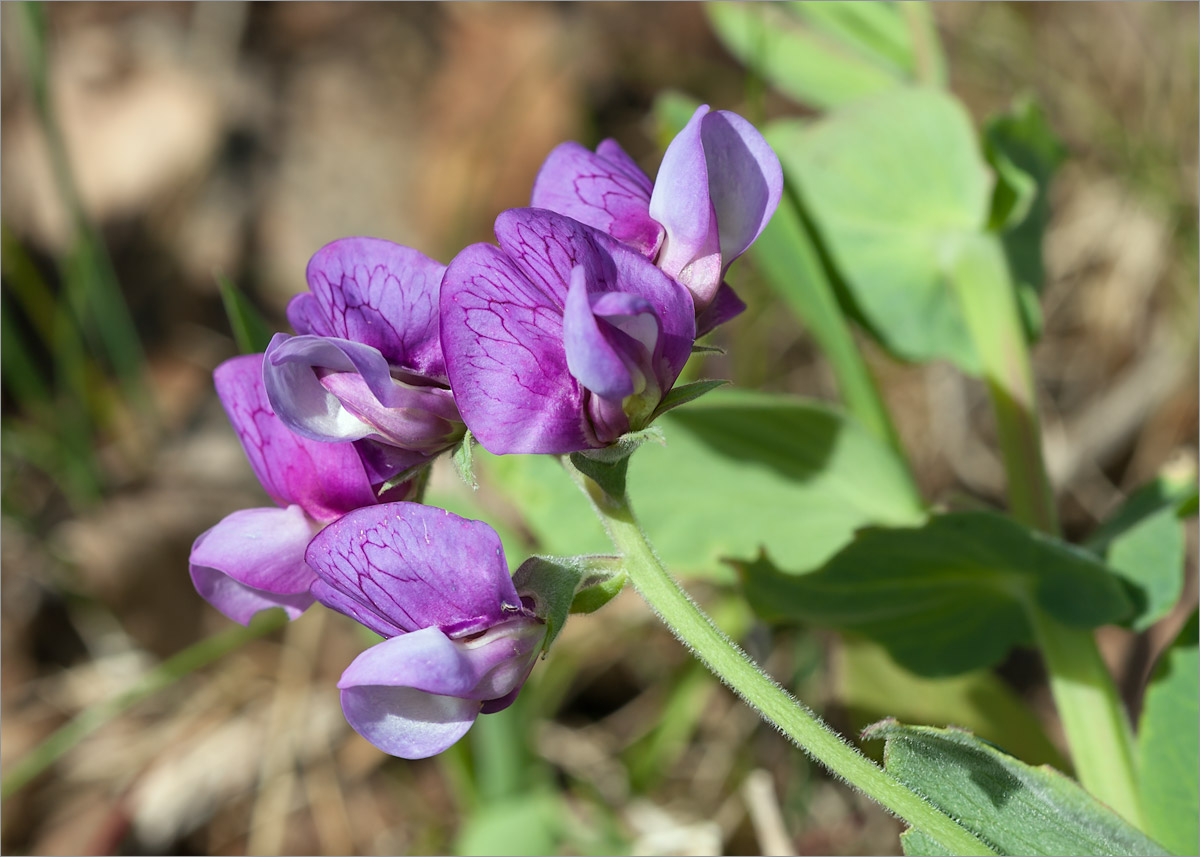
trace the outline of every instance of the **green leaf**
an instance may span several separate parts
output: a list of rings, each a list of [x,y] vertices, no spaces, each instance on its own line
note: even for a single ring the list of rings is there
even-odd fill
[[[925,517],[898,457],[858,424],[824,404],[794,397],[721,389],[658,420],[667,444],[644,444],[633,457],[626,482],[634,508],[665,564],[678,574],[704,574],[732,581],[732,573],[719,562],[724,557],[754,557],[763,546],[789,568],[816,568],[850,539],[857,528],[870,524],[912,525]],[[563,555],[610,552],[611,546],[588,502],[557,461],[549,456],[492,456],[479,449],[477,466],[515,505],[543,553]]]
[[[476,469],[481,475],[481,479],[503,494],[512,504],[535,541],[538,552],[555,555],[600,554],[612,550],[612,546],[588,501],[555,457],[544,455],[520,455],[494,456],[480,446],[476,451]]]
[[[998,663],[1013,646],[1028,642],[1032,633],[1025,612],[1036,606],[1067,625],[1088,628],[1121,620],[1133,608],[1120,583],[1100,561],[1086,551],[1028,529],[1006,517],[986,512],[963,512],[936,516],[920,527],[900,529],[870,528],[859,533],[856,539],[816,572],[789,575],[763,559],[740,566],[747,599],[764,620],[799,622],[859,632],[883,645],[898,663],[925,677],[954,675]]]
[[[271,339],[271,329],[250,301],[229,278],[222,274],[217,274],[217,280],[221,296],[234,338],[240,352],[244,354],[264,352]]]
[[[1112,542],[1107,553],[1108,564],[1127,584],[1136,611],[1126,624],[1136,631],[1145,630],[1169,613],[1182,594],[1185,577],[1185,538],[1183,528],[1174,509],[1164,508],[1140,521]]]
[[[563,627],[569,613],[588,613],[597,610],[618,594],[625,584],[627,575],[618,556],[535,557],[526,560],[513,575],[513,582],[519,595],[533,599],[533,611],[547,623],[547,632],[542,647],[542,653],[547,651]]]
[[[992,229],[1004,232],[1003,241],[1014,279],[1040,292],[1044,281],[1042,242],[1050,214],[1048,193],[1051,180],[1067,154],[1064,145],[1051,129],[1044,113],[1033,98],[1018,99],[1009,112],[992,118],[984,126],[984,150],[989,162],[996,170],[999,179],[993,200]]]
[[[921,520],[925,514],[910,490],[903,466],[891,451],[857,423],[825,405],[792,397],[721,389],[659,420],[667,440],[666,446],[647,445],[633,458],[628,476],[629,494],[642,524],[663,560],[675,571],[713,571],[721,558],[751,558],[763,549],[789,568],[813,568],[846,544],[857,528],[872,523],[909,524]]]
[[[1200,739],[1196,728],[1200,716],[1200,664],[1197,615],[1194,611],[1190,620],[1156,666],[1144,702],[1138,733],[1139,787],[1142,809],[1148,832],[1179,855],[1195,854],[1200,840],[1200,793]]]
[[[1096,800],[1073,781],[1050,767],[1033,767],[962,730],[903,725],[894,721],[885,721],[865,730],[864,739],[885,739],[885,768],[892,774],[1003,855],[1146,855],[1167,853],[1161,847]],[[947,854],[952,853],[922,831],[903,837],[905,854]]]
[[[951,677],[931,678],[918,675],[897,664],[882,647],[854,635],[848,635],[842,639],[835,671],[836,697],[849,713],[851,728],[858,729],[886,717],[912,722],[962,727],[997,745],[1006,747],[1023,759],[1065,767],[1068,763],[1047,737],[1038,718],[1005,682],[988,669],[975,670]]]
[[[991,196],[992,176],[980,153],[970,119],[959,102],[936,89],[903,88],[848,107],[808,125],[781,125],[771,138],[793,191],[798,193],[852,299],[854,307],[880,342],[899,358],[920,361],[944,357],[974,375],[980,363],[946,274],[963,237],[979,233],[987,224]]]
[[[840,395],[848,411],[879,438],[891,444],[895,433],[837,295],[844,286],[838,280],[793,195],[786,191],[779,208],[752,248],[753,258],[769,286],[787,305],[806,328],[823,352],[836,379]],[[778,148],[777,134],[785,140],[794,123],[784,121],[769,124],[763,131],[768,142]]]
[[[1164,473],[1135,490],[1116,511],[1097,528],[1083,543],[1087,548],[1101,555],[1106,553],[1113,542],[1141,522],[1165,509],[1172,509],[1180,519],[1189,515],[1187,504],[1197,495],[1196,473],[1190,468],[1179,474]]]
[[[1126,584],[1136,610],[1124,623],[1136,630],[1144,630],[1167,614],[1181,596],[1184,582],[1185,541],[1180,518],[1185,516],[1187,503],[1196,493],[1195,472],[1189,468],[1179,473],[1166,473],[1138,488],[1084,543],[1087,548],[1106,557],[1110,566]]]
[[[672,388],[656,408],[651,419],[656,419],[663,414],[675,408],[692,401],[716,389],[729,384],[728,380],[715,379],[717,380],[701,380]]]
[[[706,4],[709,20],[720,40],[734,56],[784,94],[812,107],[829,108],[889,90],[924,75],[928,79],[940,78],[940,53],[935,32],[896,3],[858,4],[828,3],[741,3],[719,2]],[[914,33],[921,44],[914,51]]]

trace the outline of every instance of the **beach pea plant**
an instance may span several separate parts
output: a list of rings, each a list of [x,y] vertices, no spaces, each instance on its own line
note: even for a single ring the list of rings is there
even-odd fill
[[[738,114],[672,98],[660,113],[675,130],[653,179],[611,138],[592,149],[570,141],[549,152],[525,207],[497,213],[494,242],[466,246],[445,265],[384,239],[347,237],[318,250],[308,268],[308,289],[287,308],[294,334],[276,333],[263,353],[236,357],[216,369],[216,387],[256,474],[277,507],[236,512],[196,539],[190,574],[201,596],[238,623],[269,607],[333,609],[380,638],[349,664],[337,685],[347,722],[379,751],[411,760],[447,751],[482,717],[509,708],[573,615],[599,612],[628,583],[706,668],[813,759],[905,821],[906,854],[1194,854],[1197,844],[1197,627],[1194,613],[1151,677],[1136,730],[1095,644],[1094,629],[1108,624],[1143,629],[1172,612],[1183,591],[1183,518],[1196,512],[1195,475],[1154,480],[1080,545],[1063,539],[1042,452],[1030,348],[1036,337],[1047,182],[1064,153],[1035,105],[1024,102],[978,131],[945,87],[935,36],[916,5],[715,5],[710,9],[716,31],[766,82],[823,113],[756,126]],[[940,509],[920,495],[889,416],[851,332],[857,328],[901,361],[946,360],[987,386],[1008,481],[1008,510]],[[881,767],[765,671],[692,600],[670,570],[721,573],[765,623],[825,627],[845,634],[849,653],[875,650],[878,684],[898,688],[860,740],[885,742]],[[842,392],[842,406],[695,380],[710,348],[696,341],[747,309],[727,277],[745,253],[823,348]],[[547,554],[508,557],[495,528],[425,502],[428,469],[445,457],[472,486],[479,468],[513,501]],[[1041,652],[1069,752],[1052,767],[1022,761],[1037,723],[988,671],[1019,645]],[[911,724],[912,697],[953,680],[962,695],[997,700],[990,721],[959,706]],[[830,77],[819,59],[829,47],[846,73]]]

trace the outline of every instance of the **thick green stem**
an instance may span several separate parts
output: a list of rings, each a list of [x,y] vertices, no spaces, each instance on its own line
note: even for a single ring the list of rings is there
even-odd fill
[[[1138,794],[1132,731],[1111,677],[1089,632],[1066,627],[1034,606],[1030,612],[1038,645],[1046,661],[1052,692],[1058,708],[1078,778],[1094,795],[1132,823],[1142,826],[1142,819]]]
[[[684,591],[662,566],[635,520],[623,488],[625,461],[609,467],[610,479],[605,479],[604,467],[577,460],[566,467],[590,499],[614,545],[625,561],[625,569],[640,594],[671,630],[718,677],[802,749],[836,775],[912,825],[919,828],[956,854],[986,855],[995,853],[976,837],[858,752],[758,667],[741,648],[728,638]]]
[[[1055,536],[1059,531],[1053,491],[1044,463],[1032,366],[1002,248],[995,236],[976,236],[964,242],[953,262],[951,278],[980,359],[996,417],[997,431],[1007,477],[1010,510],[1016,521]],[[1093,794],[1135,824],[1141,824],[1133,759],[1132,731],[1120,699],[1090,631],[1063,627],[1032,604],[1028,611],[1047,667],[1052,691],[1079,781]]]

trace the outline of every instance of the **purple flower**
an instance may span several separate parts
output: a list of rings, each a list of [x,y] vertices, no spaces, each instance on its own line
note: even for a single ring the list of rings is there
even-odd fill
[[[614,140],[603,140],[594,153],[573,141],[556,147],[544,163],[534,184],[531,205],[562,213],[632,245],[692,291],[701,335],[742,311],[744,305],[722,280],[731,263],[755,241],[773,214],[781,198],[783,181],[779,159],[757,130],[742,117],[727,111],[712,111],[703,104],[667,148],[654,184]]]
[[[236,511],[195,539],[190,558],[190,574],[198,592],[226,616],[245,625],[260,610],[280,606],[294,619],[314,601],[308,590],[315,578],[303,559],[309,539],[320,527],[352,509],[378,502],[361,460],[353,445],[316,443],[291,433],[274,414],[264,392],[262,378],[263,354],[239,356],[223,363],[214,372],[215,387],[259,481],[278,508],[258,508]]]
[[[356,441],[375,483],[427,462],[461,437],[464,429],[448,384],[438,331],[438,292],[445,266],[410,248],[373,238],[344,238],[325,246],[313,256],[306,271],[310,292],[296,296],[288,306],[288,318],[298,335],[277,334],[267,348],[264,379],[271,403],[288,428],[311,440],[331,442]]]
[[[607,446],[626,432],[645,427],[689,357],[696,332],[691,294],[630,246],[568,217],[538,209],[515,209],[501,213],[494,226],[499,246],[478,244],[467,247],[451,263],[443,280],[441,296],[441,341],[456,400],[467,426],[491,453],[565,453]]]
[[[545,634],[545,625],[523,606],[510,577],[499,538],[486,523],[466,520],[437,508],[408,503],[392,503],[353,511],[318,534],[307,549],[307,561],[320,578],[312,591],[322,603],[353,618],[387,639],[357,656],[339,680],[343,712],[353,728],[375,746],[392,755],[412,759],[428,757],[447,749],[467,732],[479,714],[501,711],[513,702],[531,670]]]

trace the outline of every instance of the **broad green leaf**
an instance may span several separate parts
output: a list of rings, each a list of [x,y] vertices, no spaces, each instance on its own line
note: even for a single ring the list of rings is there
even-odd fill
[[[1107,555],[1109,565],[1128,585],[1135,612],[1127,624],[1136,631],[1145,630],[1169,613],[1182,594],[1184,583],[1185,539],[1182,525],[1174,509],[1164,508],[1137,523],[1111,543]]]
[[[1084,542],[1085,547],[1101,555],[1107,553],[1112,542],[1144,520],[1164,509],[1171,508],[1180,517],[1188,517],[1187,503],[1197,495],[1196,473],[1189,468],[1180,474],[1164,473],[1134,491],[1116,511],[1098,527]]]
[[[924,513],[896,456],[858,424],[825,405],[793,397],[722,389],[658,419],[666,444],[646,443],[635,452],[629,467],[628,488],[633,506],[661,558],[673,572],[733,578],[720,561],[727,557],[751,558],[764,548],[789,568],[813,568],[828,559],[861,527],[873,523],[901,525],[922,521]],[[489,477],[487,481],[511,499],[543,552],[561,555],[603,553],[612,549],[587,501],[557,461],[547,456],[492,456],[479,449],[476,466]]]
[[[912,74],[914,67],[909,35],[901,7],[895,3],[855,4],[824,0],[803,0],[786,4],[793,13],[817,32],[854,48],[861,54],[872,56],[893,66],[897,74]]]
[[[876,337],[898,357],[910,360],[949,359],[966,372],[977,373],[979,361],[946,274],[961,241],[987,227],[993,177],[981,155],[969,117],[959,102],[936,89],[903,88],[851,105],[807,126],[778,124],[772,139],[793,192],[798,193],[851,297],[853,306]]]
[[[921,78],[940,82],[943,75],[939,44],[925,10],[909,10],[899,3],[850,4],[818,2],[788,3],[742,3],[720,2],[706,4],[710,22],[724,46],[749,68],[788,97],[817,108],[828,108],[873,95]]]
[[[612,546],[588,501],[554,457],[543,455],[520,455],[494,456],[481,446],[475,450],[475,468],[482,481],[509,499],[536,543],[537,552],[556,555],[601,554],[612,550]]]
[[[852,47],[817,33],[781,4],[741,2],[713,2],[706,5],[710,23],[724,46],[745,65],[781,92],[801,103],[818,108],[827,108],[891,89],[900,82],[894,69],[881,62],[866,58]]]
[[[806,574],[787,574],[765,559],[741,565],[744,588],[752,607],[766,620],[799,622],[862,633],[887,648],[892,657],[908,669],[925,676],[949,676],[996,664],[1013,646],[1029,642],[1031,631],[1026,610],[1041,609],[1069,626],[1089,628],[1121,620],[1133,609],[1119,581],[1093,554],[1023,527],[1005,516],[984,512],[964,512],[935,516],[922,526],[902,529],[871,528],[864,531],[820,569]]]
[[[865,730],[864,739],[885,739],[885,767],[891,773],[1003,855],[1165,855],[1163,848],[1093,798],[1074,781],[1048,766],[1033,767],[963,730],[904,725],[894,721],[885,721]],[[905,854],[951,854],[923,832],[903,838]]]
[[[1135,611],[1125,623],[1136,630],[1144,630],[1169,612],[1181,595],[1184,581],[1185,542],[1181,518],[1186,515],[1186,504],[1196,493],[1195,473],[1189,469],[1181,473],[1163,474],[1135,491],[1084,543],[1086,547],[1107,558],[1109,564],[1127,585]]]
[[[918,675],[897,664],[883,648],[860,637],[849,635],[842,639],[834,677],[837,686],[836,695],[849,714],[852,728],[859,729],[886,717],[912,722],[962,727],[1030,761],[1065,767],[1067,762],[1047,737],[1038,718],[1005,682],[989,670],[976,670],[952,677],[930,678]]]
[[[839,286],[793,195],[786,192],[777,211],[751,250],[756,265],[771,288],[795,314],[822,350],[837,381],[838,389],[847,410],[878,437],[890,443],[893,435],[891,423],[837,296]],[[770,124],[764,131],[766,139],[774,145],[776,132],[782,127],[786,137],[789,122]]]
[[[1197,614],[1193,613],[1190,620],[1156,666],[1144,703],[1138,733],[1139,791],[1147,831],[1179,855],[1195,854],[1200,846],[1200,793],[1200,739],[1196,728],[1200,717],[1200,665]]]
[[[683,572],[715,571],[721,558],[752,558],[762,549],[788,568],[812,568],[823,562],[851,538],[855,530],[870,523],[913,524],[925,516],[896,455],[858,424],[825,405],[792,397],[721,389],[659,420],[667,440],[665,447],[647,443],[631,460],[628,482],[634,508],[653,545],[670,568]]]

